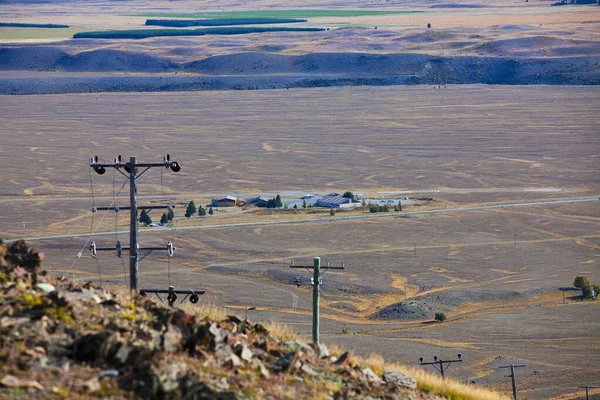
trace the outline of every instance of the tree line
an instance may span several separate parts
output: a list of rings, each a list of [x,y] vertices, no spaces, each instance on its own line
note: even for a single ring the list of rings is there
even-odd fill
[[[31,28],[69,28],[69,25],[55,24],[44,24],[22,23],[10,23],[0,22],[0,27],[10,27]]]
[[[307,22],[307,19],[294,19],[272,18],[227,18],[223,19],[202,19],[198,20],[182,19],[146,19],[145,26],[183,27],[202,26],[222,26],[243,25],[266,24],[272,24],[295,23]]]
[[[142,39],[160,36],[192,36],[215,35],[232,35],[258,33],[273,32],[301,32],[322,31],[325,29],[319,28],[299,28],[277,27],[219,27],[217,28],[207,28],[190,30],[184,29],[154,29],[132,30],[118,30],[106,31],[84,32],[77,33],[73,35],[74,39],[86,38],[101,39]]]

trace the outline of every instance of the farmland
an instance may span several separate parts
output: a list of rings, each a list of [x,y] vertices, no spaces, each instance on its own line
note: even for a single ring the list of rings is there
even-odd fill
[[[2,97],[3,145],[1,151],[4,187],[0,215],[1,227],[7,238],[89,231],[91,219],[89,156],[136,155],[139,160],[157,161],[166,150],[183,164],[182,173],[148,173],[139,184],[139,196],[156,195],[155,201],[177,194],[176,204],[194,198],[199,205],[211,198],[210,193],[256,193],[291,190],[321,192],[351,190],[377,196],[382,192],[436,189],[433,203],[406,209],[450,209],[464,206],[597,196],[598,121],[595,110],[599,95],[595,87],[516,87],[450,86],[444,90],[421,87],[301,89],[278,91],[57,95],[38,97]],[[301,334],[310,333],[310,296],[307,273],[300,274],[305,283],[300,289],[291,284],[297,274],[284,267],[291,259],[305,263],[318,254],[326,261],[346,263],[346,273],[325,275],[322,329],[325,343],[340,343],[365,355],[373,351],[387,354],[386,359],[414,365],[419,356],[451,356],[461,351],[465,359],[450,375],[509,392],[509,382],[494,368],[501,363],[527,362],[518,384],[530,398],[547,398],[570,392],[562,387],[600,375],[592,361],[578,359],[578,350],[598,355],[594,316],[599,303],[579,302],[576,292],[565,291],[578,273],[597,280],[600,239],[597,215],[600,203],[584,203],[424,215],[413,218],[387,218],[306,224],[143,232],[142,244],[155,246],[172,239],[179,248],[173,261],[155,252],[141,263],[142,285],[163,286],[168,280],[178,288],[192,284],[208,291],[201,301],[240,310],[252,305],[251,318],[286,322]],[[47,254],[46,263],[52,273],[72,275],[79,280],[100,279],[113,284],[124,282],[122,261],[111,254],[102,254],[97,263],[86,254],[74,264],[76,254],[86,242],[86,237],[32,242]],[[178,221],[175,227],[306,218],[310,215],[265,212]],[[127,217],[95,216],[96,230],[126,230]],[[113,196],[113,176],[92,176],[96,205],[98,196]],[[449,316],[444,324],[427,324],[438,310]],[[95,237],[98,244],[111,246],[116,236]],[[389,307],[408,298],[408,310]],[[578,109],[555,108],[556,104],[579,104]],[[36,174],[23,173],[23,162]],[[343,327],[358,334],[342,335]],[[123,181],[117,176],[116,191]]]
[[[109,162],[118,154],[145,162],[160,162],[166,152],[183,166],[180,173],[151,169],[138,181],[139,204],[176,204],[173,227],[141,228],[140,245],[160,246],[172,239],[177,248],[173,260],[157,250],[140,262],[141,286],[207,290],[201,301],[258,321],[282,321],[307,338],[311,331],[311,292],[309,272],[289,269],[289,261],[309,265],[315,255],[335,265],[344,262],[347,270],[324,274],[321,331],[325,344],[337,344],[365,356],[377,351],[390,361],[418,367],[419,357],[451,359],[461,352],[464,361],[451,367],[447,376],[510,393],[510,381],[497,366],[513,363],[528,364],[518,371],[519,394],[528,399],[582,399],[575,386],[600,381],[598,330],[599,301],[582,301],[572,286],[577,274],[600,284],[600,205],[599,158],[600,6],[549,7],[550,1],[506,2],[493,7],[482,1],[410,1],[367,4],[357,1],[304,2],[305,9],[291,10],[287,3],[259,0],[244,8],[236,2],[113,2],[74,7],[74,2],[60,0],[32,6],[17,1],[0,5],[4,23],[69,24],[67,29],[0,28],[0,239],[28,238],[31,246],[47,254],[43,264],[51,273],[114,286],[126,285],[127,259],[106,251],[93,260],[88,251],[89,240],[110,248],[118,240],[127,243],[127,213],[90,212],[91,206],[126,205],[129,193],[125,177],[111,170],[100,177],[88,168],[90,155]],[[214,216],[183,218],[188,200],[205,205],[213,198],[230,194],[300,196],[305,193],[342,193],[348,190],[376,199],[409,197],[414,201],[399,212],[371,214],[360,209],[330,215],[327,209],[216,211]],[[146,18],[301,18],[307,21],[279,26],[326,30],[302,32],[259,32],[237,35],[150,37],[139,39],[72,39],[77,32],[144,31]],[[445,323],[432,323],[436,312],[447,314]]]

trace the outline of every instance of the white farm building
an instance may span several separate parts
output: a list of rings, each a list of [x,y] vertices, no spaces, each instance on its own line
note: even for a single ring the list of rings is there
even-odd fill
[[[344,197],[336,193],[333,193],[326,195],[319,199],[314,205],[318,207],[335,208],[352,208],[357,207],[361,205],[361,203],[357,201],[353,201],[352,199]]]

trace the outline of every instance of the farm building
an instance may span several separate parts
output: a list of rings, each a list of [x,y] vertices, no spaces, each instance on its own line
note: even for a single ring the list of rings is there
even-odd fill
[[[352,199],[341,196],[335,192],[330,194],[326,195],[319,199],[314,205],[318,207],[335,208],[352,208],[357,207],[361,205],[361,203],[357,201],[353,201]]]
[[[244,205],[244,204],[243,200],[233,196],[228,196],[218,199],[213,199],[211,203],[212,207],[233,207],[237,206],[240,207]]]

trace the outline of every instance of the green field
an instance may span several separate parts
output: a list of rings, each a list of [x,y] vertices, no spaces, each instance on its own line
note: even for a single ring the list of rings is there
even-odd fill
[[[16,40],[39,39],[47,39],[70,38],[75,34],[80,31],[80,29],[70,28],[57,29],[49,28],[4,28],[0,30],[0,40]]]
[[[197,13],[178,13],[172,14],[168,13],[162,14],[139,14],[135,16],[152,17],[177,18],[209,18],[214,19],[237,18],[307,18],[330,17],[346,17],[369,16],[386,15],[409,14],[423,11],[394,11],[372,10],[333,10],[307,9],[305,10],[264,10],[242,11],[217,12]]]

